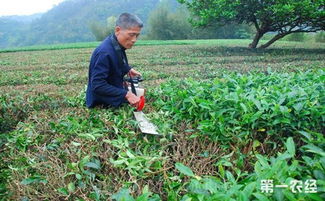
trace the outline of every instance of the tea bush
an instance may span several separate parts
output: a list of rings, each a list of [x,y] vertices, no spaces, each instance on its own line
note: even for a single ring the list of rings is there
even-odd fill
[[[268,50],[253,50],[246,48],[250,40],[194,40],[190,41],[142,41],[128,52],[129,63],[144,74],[147,104],[143,111],[158,127],[161,137],[142,135],[133,117],[132,108],[126,105],[118,109],[97,108],[89,109],[85,107],[85,89],[90,54],[98,43],[61,45],[5,50],[0,50],[0,127],[0,200],[156,200],[277,200],[324,200],[324,85],[324,47],[318,43],[285,42],[281,41]],[[261,180],[273,180],[275,184],[290,184],[294,179],[304,181],[311,179],[317,180],[317,193],[292,193],[290,188],[274,189],[273,193],[261,192]]]
[[[325,108],[324,104],[325,96],[325,88],[323,83],[325,74],[323,70],[319,70],[315,72],[281,73],[272,72],[262,73],[236,74],[238,73],[225,74],[214,79],[201,81],[190,79],[179,81],[171,81],[162,85],[160,89],[156,91],[156,95],[162,98],[156,102],[157,107],[165,111],[168,111],[170,115],[176,122],[184,121],[200,131],[203,135],[207,135],[212,139],[224,143],[240,141],[245,141],[251,138],[264,140],[266,136],[273,136],[277,138],[291,136],[295,136],[298,131],[307,131],[322,132],[324,128]]]

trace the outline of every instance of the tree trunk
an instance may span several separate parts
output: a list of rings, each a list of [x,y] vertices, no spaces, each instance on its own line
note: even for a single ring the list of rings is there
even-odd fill
[[[275,36],[270,40],[266,43],[260,46],[259,48],[264,49],[268,47],[275,42],[275,41],[280,39],[289,34],[290,33],[286,33],[282,34],[278,34]]]
[[[256,48],[259,41],[262,37],[262,36],[265,34],[260,31],[257,31],[253,40],[252,43],[249,44],[249,48]]]

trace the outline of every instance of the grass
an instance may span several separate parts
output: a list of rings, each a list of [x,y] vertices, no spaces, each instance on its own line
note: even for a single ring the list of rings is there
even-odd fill
[[[209,86],[213,80],[224,89],[233,87],[232,82],[238,81],[267,79],[267,73],[271,71],[270,82],[279,83],[289,83],[284,89],[289,90],[305,86],[313,86],[308,89],[311,111],[324,115],[323,109],[311,106],[324,106],[323,100],[318,98],[317,94],[324,94],[318,84],[324,79],[321,73],[325,66],[325,48],[319,44],[314,43],[284,42],[280,41],[269,49],[261,50],[246,49],[249,40],[196,40],[191,41],[141,41],[132,49],[127,51],[130,64],[143,73],[145,80],[144,85],[148,89],[147,104],[144,111],[158,126],[164,137],[158,138],[141,134],[138,130],[129,105],[116,110],[98,108],[90,110],[84,106],[84,92],[87,81],[88,66],[91,53],[98,43],[71,44],[4,50],[0,53],[0,152],[2,160],[0,164],[0,200],[104,200],[113,199],[163,200],[200,199],[207,200],[206,194],[215,199],[242,200],[249,195],[248,200],[282,200],[290,199],[320,200],[323,192],[322,180],[324,140],[318,127],[308,129],[294,134],[277,127],[281,131],[281,136],[261,137],[265,132],[256,128],[253,139],[248,140],[220,141],[209,138],[213,126],[205,133],[198,113],[175,115],[180,106],[190,104],[191,97],[199,100],[200,93],[191,94],[188,98],[184,93],[178,94],[182,86],[182,81],[193,83],[189,85],[199,91],[200,87]],[[303,180],[317,178],[319,189],[317,194],[292,194],[286,190],[264,195],[259,189],[259,180],[270,178],[277,182],[284,182],[289,178]],[[232,136],[239,133],[238,128],[232,127],[233,123],[229,117],[225,135]],[[278,86],[274,84],[272,91],[268,91],[267,99],[275,100],[275,91]],[[219,99],[231,99],[226,92]],[[295,116],[297,125],[303,119]],[[253,108],[247,108],[248,113],[254,113]],[[301,114],[304,119],[309,119],[308,114]],[[188,101],[180,100],[182,94]],[[271,123],[264,120],[259,122],[265,124]],[[247,92],[255,94],[246,87]],[[262,87],[264,82],[259,83]],[[168,97],[163,96],[170,93]]]

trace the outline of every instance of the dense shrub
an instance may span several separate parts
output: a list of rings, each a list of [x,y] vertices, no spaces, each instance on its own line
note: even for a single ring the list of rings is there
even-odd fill
[[[161,93],[162,100],[157,103],[162,110],[169,111],[172,118],[177,121],[181,121],[185,120],[201,131],[202,134],[207,135],[213,139],[225,143],[229,141],[244,140],[253,136],[260,138],[267,135],[276,135],[277,137],[292,135],[298,131],[312,130],[316,132],[321,132],[323,128],[325,106],[324,108],[325,89],[323,83],[324,71],[320,70],[316,74],[312,72],[300,73],[285,73],[281,74],[275,73],[253,73],[248,75],[236,74],[226,74],[213,80],[201,81],[197,81],[189,79],[180,82],[172,81],[163,85],[158,93]]]

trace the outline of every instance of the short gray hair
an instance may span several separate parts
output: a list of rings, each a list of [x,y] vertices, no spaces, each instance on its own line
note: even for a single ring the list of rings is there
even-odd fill
[[[133,27],[137,27],[141,28],[143,27],[143,23],[140,18],[133,14],[127,13],[124,13],[120,14],[116,22],[116,26],[118,26],[122,28],[123,29],[128,29]]]

